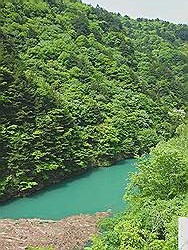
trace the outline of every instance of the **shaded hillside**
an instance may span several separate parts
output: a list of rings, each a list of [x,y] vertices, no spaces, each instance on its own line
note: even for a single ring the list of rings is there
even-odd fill
[[[79,1],[60,0],[42,1],[7,0],[0,3],[1,13],[1,49],[0,114],[0,195],[1,199],[28,193],[78,172],[82,172],[91,167],[108,165],[117,160],[148,152],[150,148],[158,143],[162,138],[167,139],[173,135],[176,127],[182,122],[185,114],[185,96],[184,92],[186,56],[181,52],[181,48],[186,39],[187,25],[177,25],[158,20],[132,19],[108,12],[99,7],[95,8],[84,4]]]

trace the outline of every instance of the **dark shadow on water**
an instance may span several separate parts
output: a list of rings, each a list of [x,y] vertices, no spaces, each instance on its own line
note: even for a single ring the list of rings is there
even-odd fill
[[[100,167],[91,169],[87,169],[85,173],[81,173],[76,175],[77,176],[70,177],[67,179],[66,179],[54,184],[50,184],[49,186],[45,187],[44,187],[40,190],[35,191],[35,193],[29,195],[24,197],[20,197],[14,198],[4,202],[0,203],[0,208],[4,206],[8,205],[15,201],[29,198],[33,199],[37,199],[41,196],[42,196],[47,192],[53,191],[58,189],[61,188],[66,188],[68,185],[77,180],[85,179],[87,178],[94,173],[101,171],[101,169],[109,169],[109,168],[121,165],[131,165],[136,167],[137,163],[133,157],[132,159],[130,159],[122,160],[111,166],[107,167]]]
[[[95,168],[97,169],[91,169],[86,171],[88,172],[83,173],[73,177],[71,177],[67,179],[63,180],[58,183],[53,184],[49,185],[51,186],[45,187],[37,192],[33,194],[27,197],[33,198],[37,198],[36,199],[41,196],[45,193],[47,192],[56,190],[60,188],[65,188],[70,184],[73,182],[75,182],[77,180],[85,179],[89,177],[92,174],[96,172],[99,172],[100,170],[100,168]]]
[[[8,205],[15,201],[30,198],[34,199],[38,199],[39,197],[44,195],[47,192],[56,190],[60,188],[66,188],[68,185],[77,180],[84,179],[88,178],[91,174],[98,172],[101,170],[101,166],[100,168],[95,168],[87,170],[85,171],[87,172],[83,173],[77,175],[73,177],[68,177],[70,178],[66,179],[54,184],[52,184],[46,187],[44,187],[40,190],[35,191],[35,193],[29,195],[24,197],[21,197],[13,198],[7,201],[0,203],[0,208],[4,206]]]

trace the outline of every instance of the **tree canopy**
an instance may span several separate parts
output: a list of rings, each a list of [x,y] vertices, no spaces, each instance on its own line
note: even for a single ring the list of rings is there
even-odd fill
[[[161,140],[169,139],[173,136],[178,125],[184,120],[186,99],[185,90],[187,61],[184,48],[187,40],[187,25],[177,25],[159,20],[135,19],[108,12],[98,6],[95,8],[75,0],[3,0],[0,4],[0,149],[0,199],[4,200],[11,197],[30,193],[45,186],[92,167],[109,165],[118,160],[146,153]]]
[[[107,219],[101,222],[101,235],[97,236],[93,239],[92,247],[86,248],[89,250],[131,250],[135,249],[152,250],[176,250],[178,247],[178,217],[188,217],[188,130],[187,123],[178,128],[176,137],[166,142],[162,142],[153,149],[148,157],[142,160],[138,166],[138,172],[132,175],[132,179],[125,196],[129,203],[128,209],[123,213]]]

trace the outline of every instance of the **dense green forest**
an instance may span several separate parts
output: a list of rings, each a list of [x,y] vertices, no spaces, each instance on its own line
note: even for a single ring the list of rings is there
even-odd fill
[[[0,126],[0,201],[11,197],[30,193],[45,186],[93,167],[102,166],[107,166],[121,159],[132,157],[146,153],[161,140],[166,140],[175,135],[176,128],[181,124],[184,119],[186,111],[186,80],[187,62],[185,42],[188,38],[187,25],[177,25],[159,20],[133,19],[109,12],[99,7],[94,8],[75,0],[27,0],[2,0],[0,6]],[[177,200],[172,200],[173,205]]]
[[[152,250],[174,250],[178,249],[177,239],[178,231],[178,217],[188,217],[188,127],[186,122],[186,125],[181,125],[177,130],[177,136],[167,142],[162,142],[158,144],[156,148],[152,150],[148,158],[142,160],[138,167],[138,172],[132,175],[132,180],[127,190],[125,198],[129,201],[129,207],[126,212],[111,218],[105,219],[101,224],[102,235],[93,238],[93,246],[85,249],[100,250],[131,250],[135,249]]]

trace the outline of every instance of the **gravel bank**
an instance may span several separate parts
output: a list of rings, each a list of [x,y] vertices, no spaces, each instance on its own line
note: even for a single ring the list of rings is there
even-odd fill
[[[18,219],[20,220],[4,219],[0,220],[0,250],[15,250],[26,249],[27,246],[52,246],[56,250],[70,250],[83,249],[83,247],[88,240],[90,240],[92,235],[98,233],[97,223],[100,219],[105,217],[109,215],[109,213],[106,212],[102,213],[97,213],[94,215],[80,214],[82,215],[73,216],[57,221],[50,220],[32,219]]]

